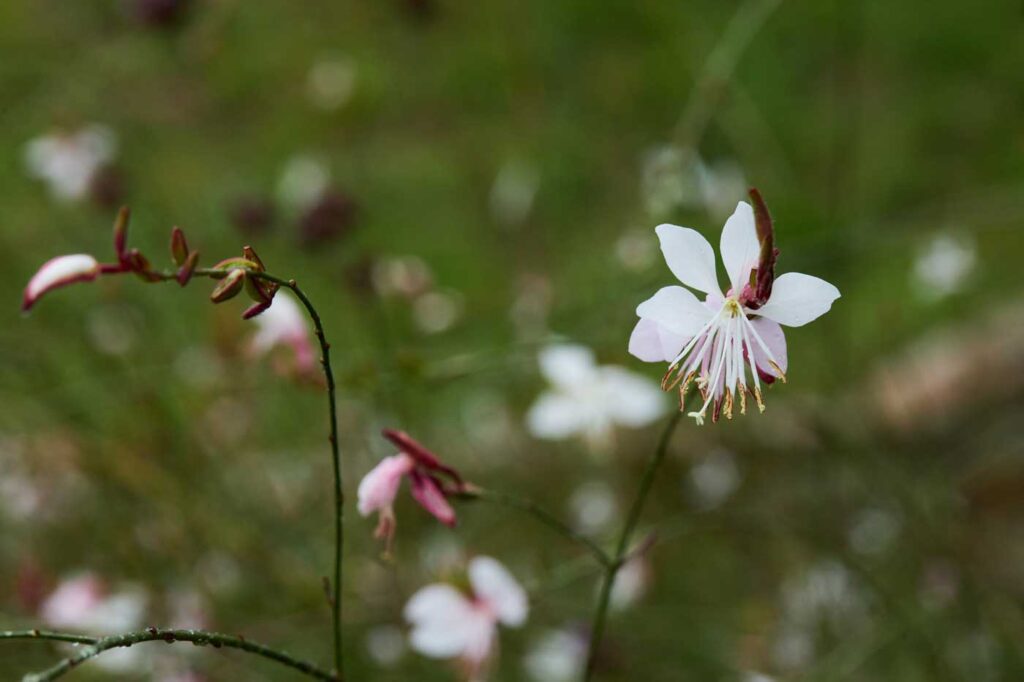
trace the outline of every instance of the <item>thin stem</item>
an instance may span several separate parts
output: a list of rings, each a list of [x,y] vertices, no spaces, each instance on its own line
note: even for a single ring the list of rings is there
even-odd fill
[[[462,499],[480,499],[529,513],[535,518],[568,539],[585,547],[601,565],[607,568],[612,564],[612,559],[605,550],[584,535],[576,531],[555,516],[532,501],[528,499],[505,493],[479,488],[473,488],[459,494]]]
[[[645,502],[655,479],[657,472],[667,453],[669,441],[682,416],[682,412],[674,412],[663,432],[654,453],[644,473],[638,490],[618,540],[614,557],[607,565],[592,622],[587,660],[582,682],[588,682],[593,677],[597,655],[603,636],[612,589],[618,573],[626,560],[629,543],[641,516]]]
[[[315,679],[333,682],[340,680],[337,676],[321,669],[314,664],[291,656],[285,653],[248,640],[242,637],[198,630],[150,628],[146,630],[100,638],[94,638],[62,633],[33,630],[27,631],[0,632],[0,639],[40,639],[70,642],[87,645],[74,655],[42,672],[25,676],[22,682],[49,682],[63,676],[79,665],[111,649],[129,647],[139,643],[159,640],[167,643],[190,642],[197,646],[206,646],[234,648],[269,659],[296,670]]]

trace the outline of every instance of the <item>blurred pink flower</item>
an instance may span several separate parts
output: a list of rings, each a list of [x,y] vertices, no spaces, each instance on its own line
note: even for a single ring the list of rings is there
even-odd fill
[[[110,593],[101,579],[90,573],[84,573],[62,581],[40,606],[39,615],[42,620],[52,627],[75,629],[91,633],[100,633],[126,631],[137,628],[141,623],[146,607],[146,597],[140,588],[131,587],[115,593]]]
[[[700,409],[688,413],[701,425],[711,404],[713,421],[723,412],[731,419],[734,399],[738,399],[741,413],[745,413],[747,392],[751,393],[763,412],[760,381],[784,380],[787,367],[786,343],[781,325],[800,327],[827,312],[840,293],[834,286],[818,278],[800,273],[787,273],[773,280],[768,278],[768,299],[759,299],[761,293],[752,282],[752,275],[758,268],[761,249],[752,207],[741,201],[723,228],[720,245],[722,259],[729,278],[729,289],[723,294],[719,286],[713,249],[706,239],[693,229],[664,224],[655,228],[669,269],[684,284],[707,295],[703,303],[689,290],[679,286],[666,286],[637,307],[638,322],[629,341],[629,352],[645,362],[670,362],[663,384],[666,390],[679,384],[681,404],[691,383],[695,382],[705,400]],[[747,365],[754,388],[748,386]]]
[[[400,453],[385,458],[361,480],[358,490],[358,510],[363,517],[377,511],[379,515],[379,522],[375,533],[378,538],[390,539],[394,535],[395,519],[393,504],[403,479],[409,477],[412,497],[425,509],[445,525],[455,526],[456,514],[447,499],[448,495],[464,488],[465,484],[457,472],[441,463],[435,455],[403,432],[385,429],[383,435],[399,448]],[[447,477],[453,485],[454,489],[446,489],[439,475]]]
[[[528,613],[528,603],[525,591],[503,565],[493,558],[481,556],[470,560],[468,567],[468,576],[472,594],[467,596],[449,584],[432,584],[421,589],[411,597],[404,610],[405,619],[412,625],[410,644],[413,649],[424,655],[435,658],[458,658],[464,666],[468,680],[480,680],[486,665],[496,649],[496,631],[498,623],[511,627],[519,627],[525,623]]]
[[[252,319],[257,327],[257,332],[251,339],[249,346],[250,353],[257,356],[269,353],[275,348],[283,346],[290,349],[294,356],[293,370],[300,375],[314,374],[317,370],[316,354],[305,314],[293,297],[283,291],[279,291],[266,311]]]

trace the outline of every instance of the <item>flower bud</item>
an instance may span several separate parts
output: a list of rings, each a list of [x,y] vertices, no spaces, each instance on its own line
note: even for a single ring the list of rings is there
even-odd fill
[[[194,251],[189,253],[186,259],[177,272],[177,280],[180,286],[185,287],[190,280],[198,263],[199,255],[199,251]]]
[[[183,266],[188,258],[189,254],[189,250],[185,236],[183,232],[179,227],[175,226],[172,231],[171,238],[171,251],[173,259],[176,265]]]
[[[151,270],[150,261],[137,249],[132,249],[126,254],[125,263],[130,271],[137,275],[142,281],[149,282],[156,282],[162,280],[159,275]]]
[[[130,210],[127,206],[123,206],[119,211],[114,224],[114,242],[115,252],[120,263],[125,263],[127,256],[126,249],[127,231],[130,218]]]
[[[755,188],[750,188],[749,195],[753,204],[756,232],[761,247],[757,270],[754,299],[752,308],[759,307],[768,301],[772,291],[774,279],[774,269],[779,250],[774,247],[774,234],[773,223],[761,193]]]
[[[238,268],[259,271],[259,265],[252,261],[242,257],[231,257],[223,260],[215,264],[212,269],[217,270],[230,270]]]
[[[42,295],[54,289],[76,282],[93,281],[100,273],[101,267],[93,256],[86,254],[76,254],[56,257],[44,263],[28,283],[23,296],[22,311],[27,312]]]
[[[264,272],[266,269],[264,265],[252,247],[247,245],[243,247],[243,254],[246,259],[256,264],[255,269],[259,272]]]
[[[266,311],[271,305],[272,301],[269,300],[255,303],[245,310],[241,319],[248,320]]]
[[[234,297],[242,290],[246,276],[245,269],[237,268],[231,270],[218,284],[212,292],[210,297],[212,302],[217,303],[221,303]]]

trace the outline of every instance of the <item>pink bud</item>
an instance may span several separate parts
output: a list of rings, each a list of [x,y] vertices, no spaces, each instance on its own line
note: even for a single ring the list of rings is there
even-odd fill
[[[211,294],[210,298],[215,303],[221,303],[234,297],[242,290],[246,273],[244,269],[233,269],[220,281]]]
[[[46,262],[31,279],[26,288],[23,296],[22,311],[28,311],[42,295],[52,290],[69,284],[94,280],[100,273],[100,265],[93,256],[86,254],[75,254],[56,257]]]
[[[177,280],[180,286],[185,287],[190,280],[197,266],[199,257],[199,251],[191,251],[188,255],[184,263],[179,269],[177,275]]]
[[[454,510],[448,502],[437,480],[431,476],[417,470],[413,470],[410,475],[411,481],[411,494],[420,505],[444,524],[452,528],[456,523],[456,516]]]
[[[171,239],[171,251],[174,262],[179,266],[183,266],[188,258],[189,254],[189,250],[185,236],[183,232],[179,227],[175,226],[172,230]]]

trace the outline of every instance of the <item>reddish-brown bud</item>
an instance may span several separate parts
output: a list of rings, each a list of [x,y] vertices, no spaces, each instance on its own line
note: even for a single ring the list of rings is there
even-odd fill
[[[177,280],[180,286],[185,287],[190,280],[198,264],[199,256],[199,251],[193,251],[188,254],[186,259],[177,272]]]
[[[127,231],[130,220],[130,208],[124,205],[119,211],[114,223],[113,231],[115,252],[120,263],[125,263],[127,258],[126,248],[127,238]]]
[[[269,300],[255,303],[245,310],[242,316],[244,320],[250,319],[262,313],[271,306],[272,301]]]
[[[243,247],[243,254],[246,259],[256,264],[256,270],[263,273],[266,269],[261,260],[252,247],[247,245]]]
[[[749,195],[753,204],[757,237],[761,247],[757,269],[753,305],[747,304],[752,308],[757,308],[766,303],[771,294],[774,280],[774,270],[779,250],[774,246],[774,232],[773,223],[766,204],[760,192],[755,188],[750,188]]]
[[[171,239],[171,245],[170,245],[172,257],[176,265],[183,266],[188,258],[189,254],[189,248],[184,233],[179,227],[175,226],[172,230]]]
[[[242,290],[246,276],[245,270],[241,269],[233,269],[220,281],[211,294],[210,299],[215,303],[221,303],[234,297]]]

